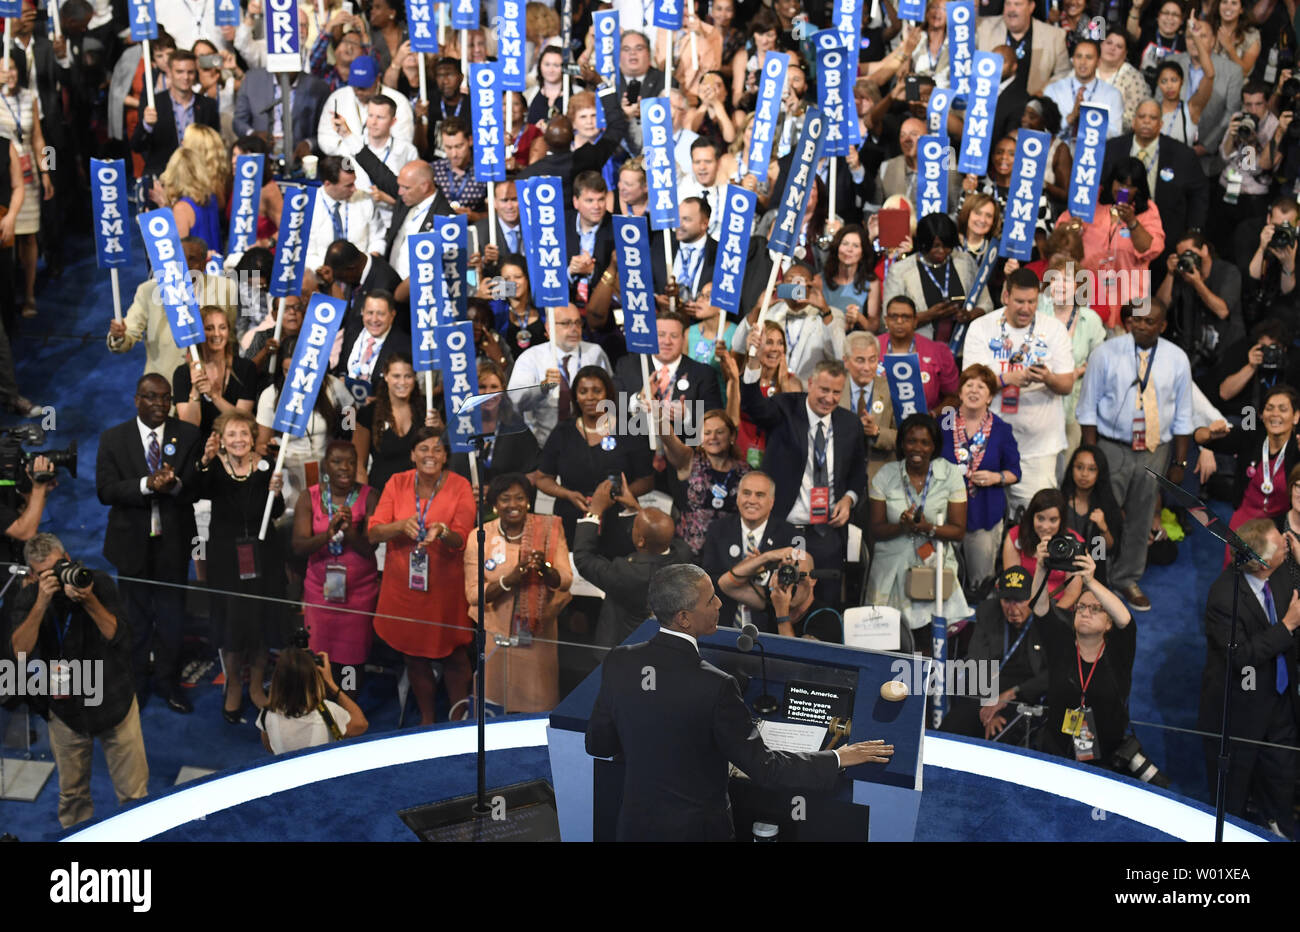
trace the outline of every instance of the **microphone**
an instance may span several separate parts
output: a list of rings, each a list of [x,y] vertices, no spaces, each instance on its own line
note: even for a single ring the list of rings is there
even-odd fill
[[[759,635],[757,627],[751,623],[746,623],[742,628],[741,633],[738,637],[737,642],[737,648],[743,652],[748,652],[752,650]],[[16,569],[24,569],[22,568],[11,568],[11,573]]]
[[[760,655],[760,668],[762,683],[762,693],[753,701],[753,708],[756,713],[762,715],[770,715],[776,712],[779,707],[777,700],[769,694],[766,671],[766,656],[764,646],[759,638],[759,631],[753,623],[746,623],[742,628],[737,640],[737,648],[743,652],[749,652],[757,645]]]

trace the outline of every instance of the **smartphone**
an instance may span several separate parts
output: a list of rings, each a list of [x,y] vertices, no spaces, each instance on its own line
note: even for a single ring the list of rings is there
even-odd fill
[[[627,83],[626,92],[626,96],[629,104],[636,104],[639,100],[641,93],[641,81],[638,79],[633,79]]]
[[[806,300],[806,284],[801,282],[778,284],[776,291],[776,297],[780,300],[791,300],[799,302]]]
[[[613,473],[608,476],[611,486],[610,493],[612,498],[616,499],[620,497],[622,493],[621,479],[621,475],[617,473]]]
[[[255,40],[261,40],[265,38],[265,31],[264,16],[260,13],[249,14],[251,36]]]
[[[882,248],[889,249],[897,247],[910,236],[911,212],[907,207],[883,209],[877,214],[879,227],[879,240]]]
[[[908,102],[920,102],[920,76],[915,74],[908,74],[905,79],[905,100]]]
[[[220,54],[207,54],[198,56],[197,63],[198,68],[208,70],[217,69],[221,68],[222,62]]]
[[[1114,199],[1116,204],[1128,204],[1130,201],[1130,191],[1125,188],[1121,188],[1115,193],[1115,197]]]
[[[354,5],[352,0],[342,0],[341,7],[342,11],[347,14],[354,14]]]

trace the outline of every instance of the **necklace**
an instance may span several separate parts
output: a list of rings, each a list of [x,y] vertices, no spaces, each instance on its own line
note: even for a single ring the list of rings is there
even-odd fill
[[[251,460],[248,462],[246,471],[243,475],[239,475],[235,470],[235,465],[228,453],[225,459],[225,463],[228,473],[233,480],[240,482],[244,482],[250,477],[253,471],[253,466]]]
[[[517,542],[524,536],[525,530],[521,529],[519,533],[513,537],[505,531],[504,526],[502,526],[502,535],[507,542]]]

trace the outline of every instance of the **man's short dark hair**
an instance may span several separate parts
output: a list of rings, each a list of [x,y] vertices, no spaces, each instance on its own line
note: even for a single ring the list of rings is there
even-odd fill
[[[1271,88],[1267,83],[1257,80],[1251,80],[1245,84],[1242,90],[1243,97],[1248,94],[1255,94],[1264,96],[1267,100],[1271,93]]]
[[[649,608],[662,627],[670,627],[680,612],[693,610],[699,600],[698,583],[701,578],[708,578],[708,574],[699,566],[687,563],[664,566],[656,572],[650,582],[648,594]]]
[[[468,137],[472,131],[469,124],[464,118],[453,116],[443,120],[439,123],[441,136],[444,138],[449,135],[464,135]]]
[[[154,380],[159,380],[167,387],[170,392],[171,387],[170,382],[166,377],[159,373],[151,373],[143,374],[137,381],[136,386],[136,395],[141,394],[145,383]]]
[[[915,301],[909,296],[900,294],[891,298],[886,302],[885,311],[887,312],[890,306],[897,304],[901,304],[909,308],[912,312],[914,316],[918,313]]]
[[[319,173],[322,181],[332,184],[339,183],[341,173],[345,171],[356,173],[349,159],[345,168],[345,160],[343,156],[332,155],[319,158]]]
[[[1272,339],[1274,343],[1280,344],[1285,346],[1287,342],[1287,328],[1285,323],[1277,318],[1266,318],[1255,324],[1250,333],[1250,345],[1253,346],[1259,343],[1261,339],[1266,336]]]
[[[179,61],[187,61],[194,62],[197,69],[197,58],[191,50],[177,48],[172,51],[169,58],[169,67]]]
[[[347,239],[334,241],[327,247],[323,261],[324,265],[336,270],[347,268],[364,261],[364,256],[356,246]]]
[[[1269,204],[1269,211],[1278,210],[1300,213],[1300,204],[1295,197],[1283,194],[1277,197]]]
[[[1086,44],[1090,45],[1094,48],[1094,52],[1100,57],[1100,44],[1096,39],[1086,38],[1078,38],[1074,47],[1074,52],[1082,45]],[[1071,56],[1072,58],[1073,53],[1072,51]]]
[[[718,155],[718,147],[710,138],[704,137],[700,137],[691,143],[690,149],[692,153],[699,149],[711,148],[716,158]]]
[[[711,209],[708,203],[703,198],[691,196],[683,199],[681,203],[694,203],[698,208],[702,216],[707,219],[711,218]]]
[[[378,105],[386,107],[389,111],[390,116],[395,117],[397,112],[396,101],[384,94],[378,94],[369,101],[366,106],[373,105]]]
[[[234,146],[239,149],[245,154],[269,154],[271,150],[269,145],[265,139],[260,136],[253,134],[249,134],[236,140]]]
[[[1022,266],[1007,276],[1006,285],[1008,292],[1012,289],[1031,289],[1038,292],[1041,283],[1037,275],[1029,268]]]
[[[462,68],[460,60],[453,57],[445,56],[439,59],[435,67],[435,72],[437,68],[449,67],[455,70],[458,74],[462,73]]]
[[[588,170],[578,174],[573,183],[573,193],[576,198],[586,192],[608,193],[608,186],[602,174],[598,171]]]
[[[383,300],[387,305],[390,312],[396,314],[397,302],[393,293],[383,289],[374,289],[366,293],[364,300],[368,301],[372,299]]]

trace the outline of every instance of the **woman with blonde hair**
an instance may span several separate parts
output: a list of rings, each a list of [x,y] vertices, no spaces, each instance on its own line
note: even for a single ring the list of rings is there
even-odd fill
[[[203,157],[195,149],[180,147],[173,152],[162,175],[155,181],[151,194],[154,203],[171,208],[179,237],[194,236],[201,238],[210,252],[222,252],[218,203],[203,162]]]
[[[185,130],[180,147],[194,150],[201,158],[204,174],[220,204],[224,205],[226,194],[232,175],[232,165],[227,147],[220,134],[215,130],[203,124],[193,123]]]
[[[42,199],[53,198],[52,182],[45,170],[45,144],[40,121],[40,103],[35,91],[27,87],[28,75],[12,67],[6,69],[0,64],[0,134],[13,140],[20,156],[24,194],[14,224],[19,259],[23,266],[24,299],[21,316],[29,318],[37,316],[37,308],[34,295],[38,247],[36,235],[39,231]]]

